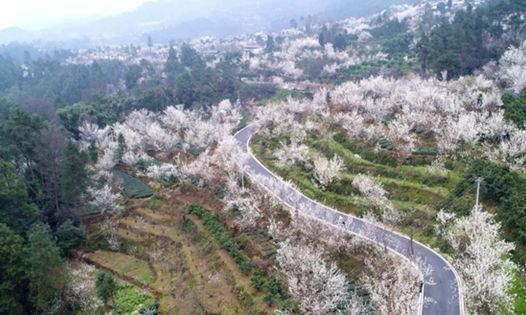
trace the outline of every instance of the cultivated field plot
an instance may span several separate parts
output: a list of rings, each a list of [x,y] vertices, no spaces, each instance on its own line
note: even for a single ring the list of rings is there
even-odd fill
[[[132,256],[117,252],[99,250],[87,256],[97,265],[110,270],[125,279],[130,279],[144,285],[147,285],[151,283],[155,280],[155,275],[147,261],[142,260]]]
[[[160,305],[160,311],[164,314],[255,314],[263,312],[270,312],[277,306],[264,302],[265,293],[252,287],[250,274],[242,272],[236,262],[214,237],[202,219],[187,212],[187,205],[197,200],[209,204],[208,209],[212,209],[217,206],[214,195],[184,186],[183,189],[167,191],[149,199],[128,200],[128,210],[122,217],[116,218],[110,233],[118,238],[121,243],[118,250],[99,249],[87,255],[88,261],[99,267],[110,271],[118,278],[127,281],[152,294]],[[256,233],[244,237],[251,256],[260,256],[271,255],[275,252],[268,240]],[[104,244],[104,240],[99,236],[92,242]]]

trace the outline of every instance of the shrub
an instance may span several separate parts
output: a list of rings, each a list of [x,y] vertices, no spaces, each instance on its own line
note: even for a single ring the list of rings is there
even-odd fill
[[[334,140],[348,150],[354,153],[360,155],[364,159],[374,163],[386,165],[391,166],[397,166],[398,162],[394,156],[390,152],[380,151],[376,152],[366,145],[365,144],[353,141],[348,137],[342,133],[339,133],[334,136]]]
[[[240,300],[245,308],[250,309],[255,305],[253,298],[241,287],[235,287],[234,290],[234,292],[239,300]]]
[[[251,283],[254,288],[259,291],[260,290],[264,287],[266,283],[265,274],[261,271],[257,270],[253,275],[251,279]]]
[[[251,279],[252,286],[258,290],[265,289],[267,293],[264,299],[267,304],[272,304],[279,303],[286,308],[290,308],[292,304],[284,292],[283,287],[280,281],[274,277],[266,275],[264,271],[256,268],[252,262],[242,252],[240,246],[223,225],[217,213],[212,212],[205,210],[202,206],[195,204],[191,204],[186,209],[188,214],[194,215],[203,220],[204,225],[212,234],[214,238],[228,253],[236,263],[243,274],[249,275],[253,272]],[[242,303],[250,303],[243,299]]]
[[[109,299],[113,298],[115,293],[116,287],[115,281],[111,273],[104,271],[102,271],[96,274],[96,292],[98,297],[106,304]]]
[[[86,229],[82,226],[75,226],[71,220],[67,220],[58,227],[55,233],[57,240],[57,245],[61,248],[64,253],[69,255],[73,249],[74,249],[85,243],[86,239]]]
[[[236,263],[243,274],[248,274],[252,271],[253,265],[246,256],[242,254],[239,244],[232,239],[230,234],[222,224],[217,213],[210,212],[198,205],[192,204],[187,207],[187,212],[202,219],[205,226],[212,234],[221,247],[226,250]]]

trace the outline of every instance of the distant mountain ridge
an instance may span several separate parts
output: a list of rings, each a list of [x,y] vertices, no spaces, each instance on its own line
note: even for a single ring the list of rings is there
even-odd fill
[[[21,28],[16,27],[12,27],[1,30],[0,31],[0,42],[9,43],[7,42],[18,41],[23,41],[32,38],[32,33]]]
[[[319,21],[339,19],[352,16],[365,16],[375,13],[395,4],[416,3],[421,0],[269,0],[207,0],[195,1],[173,0],[160,0],[146,3],[135,10],[115,16],[64,25],[48,30],[36,32],[28,32],[18,28],[7,29],[0,31],[0,45],[15,41],[27,42],[32,41],[63,43],[75,46],[88,46],[114,44],[144,43],[147,36],[151,35],[156,42],[168,42],[172,40],[187,39],[207,35],[219,37],[262,31],[270,31],[289,26],[291,19],[295,19],[301,24],[302,17],[312,15]]]

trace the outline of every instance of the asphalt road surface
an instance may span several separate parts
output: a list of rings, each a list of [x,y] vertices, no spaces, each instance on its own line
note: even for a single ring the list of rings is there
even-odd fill
[[[238,132],[235,137],[244,151],[249,153],[249,158],[247,164],[247,171],[252,175],[257,175],[265,185],[273,187],[266,187],[284,203],[300,212],[309,209],[307,214],[322,221],[346,230],[353,234],[386,247],[396,253],[414,262],[419,261],[418,265],[425,265],[427,272],[422,272],[424,279],[420,303],[424,304],[421,308],[421,313],[427,315],[458,315],[463,314],[463,307],[462,298],[459,294],[459,282],[456,273],[450,264],[435,251],[416,241],[412,242],[408,237],[381,227],[356,217],[345,214],[314,201],[305,196],[299,191],[290,186],[279,177],[271,172],[251,153],[248,145],[253,134],[257,132],[258,127],[254,124],[246,127]]]

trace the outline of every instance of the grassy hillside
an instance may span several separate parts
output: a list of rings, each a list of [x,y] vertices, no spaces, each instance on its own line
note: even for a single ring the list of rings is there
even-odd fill
[[[400,230],[408,234],[413,234],[416,238],[439,247],[443,245],[434,234],[433,222],[440,205],[446,202],[450,191],[460,180],[460,173],[463,166],[459,163],[450,162],[448,171],[444,173],[436,173],[424,166],[420,166],[418,160],[403,164],[398,164],[395,159],[391,157],[387,151],[377,152],[363,144],[352,142],[337,135],[332,138],[326,139],[308,138],[307,143],[310,149],[310,154],[331,157],[336,154],[342,157],[345,163],[345,169],[341,176],[340,181],[332,184],[325,190],[321,190],[313,183],[311,175],[304,167],[296,165],[291,167],[282,165],[273,156],[273,150],[278,147],[279,143],[278,139],[264,139],[260,137],[255,137],[252,143],[252,149],[265,164],[284,178],[292,180],[307,196],[332,206],[344,212],[362,216],[370,206],[352,185],[353,178],[359,174],[366,174],[374,177],[381,182],[389,194],[391,201],[405,216],[399,226]],[[420,159],[427,159],[423,155]]]
[[[445,160],[445,169],[438,171],[423,165],[429,164],[434,157],[427,154],[415,154],[403,163],[398,163],[388,150],[379,150],[336,133],[335,136],[323,138],[310,137],[305,141],[309,148],[309,156],[321,155],[331,158],[336,154],[343,158],[345,166],[339,181],[329,185],[325,191],[314,184],[311,172],[303,165],[288,166],[281,163],[274,157],[274,153],[280,146],[280,142],[284,139],[269,138],[258,135],[253,138],[251,145],[252,150],[265,165],[285,179],[290,180],[307,196],[344,212],[361,216],[371,207],[368,203],[352,185],[353,178],[359,174],[364,174],[374,177],[382,184],[394,206],[403,213],[403,219],[394,227],[399,231],[435,248],[439,248],[443,253],[454,254],[436,232],[436,215],[440,209],[450,209],[461,206],[471,208],[474,203],[473,189],[456,192],[470,166],[461,160]],[[524,314],[526,295],[523,277],[517,272],[513,286],[515,297],[515,314]],[[349,264],[357,257],[337,256],[338,264],[351,275],[357,276],[358,270],[354,269],[360,264]],[[493,204],[485,204],[485,208],[492,212],[498,211]],[[460,199],[465,204],[455,205]]]
[[[217,212],[221,207],[216,196],[188,185],[180,188],[160,191],[150,199],[131,199],[127,201],[125,214],[118,218],[110,219],[115,222],[110,232],[107,228],[108,224],[103,222],[91,226],[89,247],[92,251],[85,255],[85,260],[99,269],[111,271],[123,284],[119,288],[120,296],[112,307],[123,309],[130,309],[138,305],[119,306],[120,300],[128,300],[121,295],[136,295],[135,302],[149,297],[149,302],[157,301],[161,314],[268,314],[278,307],[293,307],[294,303],[287,297],[281,278],[271,267],[276,249],[266,233],[258,231],[233,235],[225,224],[229,224]],[[121,243],[117,250],[108,245],[107,237],[114,234]]]

